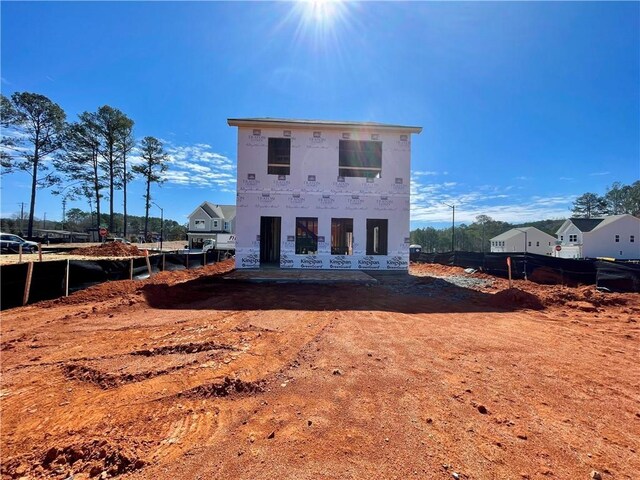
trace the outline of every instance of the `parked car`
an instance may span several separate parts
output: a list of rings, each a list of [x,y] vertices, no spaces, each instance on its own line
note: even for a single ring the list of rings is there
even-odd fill
[[[5,233],[0,233],[0,253],[19,253],[20,247],[21,245],[23,253],[32,253],[37,251],[38,247],[37,243],[25,240],[17,235]]]

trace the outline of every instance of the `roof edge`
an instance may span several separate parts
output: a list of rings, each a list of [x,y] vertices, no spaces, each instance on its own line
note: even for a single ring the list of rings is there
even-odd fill
[[[411,133],[422,133],[422,127],[416,126],[399,125],[370,122],[306,120],[263,118],[228,118],[227,122],[229,126],[243,127],[260,126],[289,127],[312,127],[338,129],[368,128],[375,129],[384,130],[405,131]]]

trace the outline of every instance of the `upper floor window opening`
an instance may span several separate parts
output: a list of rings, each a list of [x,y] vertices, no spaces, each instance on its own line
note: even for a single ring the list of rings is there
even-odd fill
[[[382,142],[376,141],[339,140],[339,176],[344,177],[354,177],[377,178],[381,178],[382,162]]]
[[[277,175],[290,175],[291,138],[268,138],[268,174]]]

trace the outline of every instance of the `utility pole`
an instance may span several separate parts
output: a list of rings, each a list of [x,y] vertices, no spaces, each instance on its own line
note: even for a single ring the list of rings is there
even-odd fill
[[[514,228],[517,230],[523,233],[524,233],[524,261],[523,259],[524,267],[524,279],[526,282],[527,278],[527,252],[528,238],[527,231],[523,229],[518,228]]]
[[[447,206],[452,209],[452,232],[451,249],[453,253],[455,250],[455,205],[450,205],[443,202],[443,204]]]
[[[160,250],[162,250],[163,246],[164,227],[163,208],[158,205],[158,204],[154,202],[150,202],[152,203],[161,210],[161,223],[160,242]]]
[[[20,231],[21,237],[23,234],[23,223],[24,211],[24,207],[25,203],[24,202],[20,202],[19,205],[21,206],[20,219]]]
[[[67,201],[66,195],[64,198],[63,196],[62,205],[63,209],[62,214],[62,228],[60,229],[64,230],[66,219],[66,199]]]
[[[90,207],[90,213],[91,223],[92,229],[94,224],[93,221],[93,213],[92,200],[89,196],[88,198],[88,202]]]

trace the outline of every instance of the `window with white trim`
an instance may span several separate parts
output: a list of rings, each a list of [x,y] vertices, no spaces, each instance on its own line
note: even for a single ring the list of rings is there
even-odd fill
[[[194,228],[197,229],[202,230],[206,229],[206,221],[204,220],[194,220]]]
[[[575,243],[576,241],[577,243],[577,234],[570,234],[569,237],[569,242]]]
[[[620,240],[620,236],[619,235],[615,235],[615,241],[617,244]]]
[[[634,243],[635,241],[635,237],[634,235],[630,235],[630,243]]]

